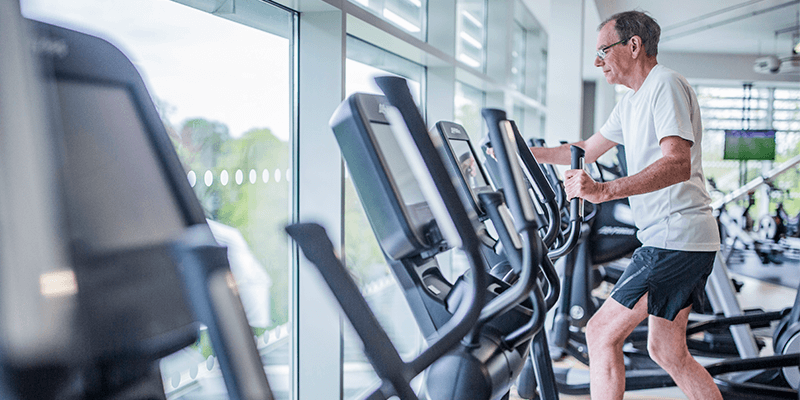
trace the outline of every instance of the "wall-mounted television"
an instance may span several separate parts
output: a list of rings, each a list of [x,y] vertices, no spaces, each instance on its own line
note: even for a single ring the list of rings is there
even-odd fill
[[[775,130],[725,130],[725,139],[723,159],[728,160],[774,160],[776,147],[775,140]]]

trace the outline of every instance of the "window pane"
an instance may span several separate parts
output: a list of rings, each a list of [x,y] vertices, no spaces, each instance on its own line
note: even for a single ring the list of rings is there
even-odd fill
[[[486,37],[486,30],[485,26],[486,12],[486,0],[458,0],[457,5],[456,28],[457,35],[456,42],[456,56],[458,60],[471,67],[481,71],[485,71]]]
[[[420,65],[351,36],[347,36],[346,81],[346,96],[356,92],[382,94],[381,90],[374,81],[375,76],[393,75],[407,78],[412,96],[414,96],[416,103],[423,109],[421,86],[422,78],[424,74],[424,68]]]
[[[484,124],[481,114],[481,110],[485,103],[485,94],[480,90],[466,84],[460,82],[456,82],[455,89],[455,115],[454,122],[463,126],[474,143],[480,143],[484,133]]]
[[[290,252],[282,229],[290,220],[291,179],[292,91],[291,87],[292,43],[293,15],[258,0],[237,0],[236,12],[223,18],[173,2],[164,0],[22,0],[25,17],[47,21],[105,38],[123,50],[140,71],[187,172],[187,176],[203,206],[216,240],[227,246],[232,271],[274,391],[278,398],[290,399],[290,326],[288,309]],[[200,340],[194,345],[163,359],[160,365],[168,398],[227,398],[218,363],[214,362],[207,334],[202,330]],[[260,25],[272,27],[269,32],[251,27]]]
[[[525,110],[524,106],[520,105],[515,105],[513,109],[512,119],[514,120],[519,130],[524,137],[528,137],[529,135],[526,129],[525,120],[524,115],[525,117]]]
[[[524,93],[525,91],[526,66],[527,58],[526,54],[527,44],[527,31],[523,27],[516,23],[515,23],[513,28],[512,45],[512,64],[511,68],[512,80],[512,86],[517,90]]]
[[[696,89],[701,108],[704,130],[703,147],[704,169],[706,177],[714,179],[716,186],[723,192],[728,192],[740,186],[743,182],[753,180],[763,172],[761,161],[722,160],[726,129],[776,129],[776,151],[775,166],[800,153],[800,90],[761,88],[753,88],[749,94],[751,99],[746,99],[747,91],[741,87],[721,87],[701,86]],[[772,199],[774,208],[777,201],[783,201],[785,208],[790,215],[795,215],[800,209],[800,199],[796,198],[800,191],[800,176],[794,171],[783,174],[774,180],[777,187],[788,191],[788,195],[783,199]],[[773,91],[772,110],[771,119],[769,113],[770,91]],[[757,197],[755,211],[762,199]],[[721,197],[723,193],[717,192],[712,196]]]
[[[345,177],[345,261],[347,266],[377,318],[405,360],[413,358],[424,348],[424,341],[400,287],[385,261],[348,173]],[[419,102],[424,74],[423,67],[354,38],[349,37],[347,43],[346,78],[346,95],[357,92],[383,94],[372,79],[381,75],[399,75],[408,79],[411,92]],[[343,379],[345,399],[360,399],[373,390],[379,379],[363,353],[362,344],[352,328],[348,323],[344,333]]]
[[[426,28],[427,0],[350,0],[351,2],[364,8],[412,35],[421,40],[426,40],[427,33]]]

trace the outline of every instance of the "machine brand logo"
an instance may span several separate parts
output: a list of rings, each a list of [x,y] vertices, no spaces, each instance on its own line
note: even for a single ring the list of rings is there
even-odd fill
[[[37,54],[54,57],[61,59],[65,58],[69,54],[69,49],[65,40],[41,36],[33,43],[35,53]]]
[[[378,103],[378,112],[381,114],[386,115],[388,107],[391,107],[387,104],[383,103]]]
[[[451,127],[450,129],[450,133],[452,134],[459,133],[460,135],[461,131],[456,127]]]
[[[598,230],[598,235],[605,235],[609,236],[620,235],[632,236],[636,234],[636,230],[633,228],[624,227],[616,226],[604,226]]]

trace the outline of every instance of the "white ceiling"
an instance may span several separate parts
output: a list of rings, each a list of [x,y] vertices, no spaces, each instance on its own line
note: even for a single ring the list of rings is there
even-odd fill
[[[636,9],[646,11],[657,20],[662,29],[659,51],[670,52],[692,52],[789,56],[793,45],[797,43],[798,27],[798,12],[800,12],[800,0],[595,0],[600,19],[603,20],[617,12]]]

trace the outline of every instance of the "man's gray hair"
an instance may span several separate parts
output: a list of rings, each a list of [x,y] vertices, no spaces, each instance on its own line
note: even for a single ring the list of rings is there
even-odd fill
[[[635,35],[641,37],[647,56],[656,56],[658,53],[658,44],[660,37],[661,29],[657,22],[651,17],[643,12],[637,11],[628,11],[619,13],[613,15],[601,23],[597,30],[600,30],[607,22],[615,21],[615,28],[620,40],[625,40]]]

